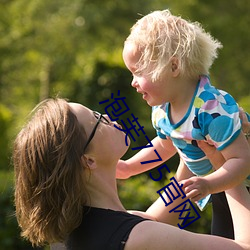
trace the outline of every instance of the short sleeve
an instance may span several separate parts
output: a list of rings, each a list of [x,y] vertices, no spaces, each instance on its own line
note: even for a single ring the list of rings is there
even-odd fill
[[[157,136],[158,136],[162,139],[168,139],[166,138],[170,135],[169,132],[170,131],[172,130],[170,125],[168,119],[166,119],[167,115],[167,104],[159,106],[155,106],[152,108],[151,121],[152,119],[152,124],[154,128],[156,131]]]
[[[224,91],[218,90],[212,93],[212,95],[210,91],[210,97],[206,99],[203,99],[204,103],[199,110],[198,115],[198,122],[202,133],[210,144],[213,144],[218,150],[222,150],[232,143],[236,139],[240,133],[241,129],[241,122],[239,116],[239,111],[238,106],[232,96]],[[201,99],[204,96],[200,96]]]
[[[157,136],[161,138],[162,139],[167,139],[166,135],[165,135],[158,131],[156,131]]]

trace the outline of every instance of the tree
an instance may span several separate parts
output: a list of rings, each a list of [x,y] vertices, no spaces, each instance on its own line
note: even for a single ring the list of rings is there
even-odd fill
[[[118,1],[110,0],[32,0],[1,0],[0,5],[0,143],[1,148],[0,159],[0,169],[8,169],[9,163],[10,147],[12,139],[23,123],[30,110],[41,100],[49,96],[57,95],[68,98],[72,101],[80,102],[94,109],[105,111],[99,103],[119,91],[126,99],[131,111],[139,118],[140,124],[144,126],[147,134],[150,139],[155,136],[155,132],[152,128],[150,117],[151,110],[129,85],[131,78],[130,74],[125,67],[121,56],[123,43],[129,33],[129,29],[141,15],[145,15],[154,10],[169,8],[173,14],[180,15],[188,19],[201,22],[204,28],[223,43],[224,47],[212,68],[211,75],[213,82],[216,86],[229,92],[249,111],[249,103],[250,91],[248,82],[249,76],[249,49],[250,35],[248,27],[250,6],[248,0],[208,1],[189,0],[183,1],[157,0]],[[143,181],[133,180],[128,185],[137,188],[142,185],[143,198],[136,204],[142,208],[152,200],[146,200],[147,194],[152,188],[151,179],[143,177]],[[170,161],[169,165],[175,169],[178,162],[178,156]],[[123,197],[126,204],[131,204],[131,199],[127,194]],[[142,145],[146,141],[140,136],[135,143]],[[202,221],[198,230],[201,231],[206,220]],[[129,151],[128,156],[135,153],[135,151]],[[205,230],[209,231],[209,224]],[[145,204],[140,204],[145,200]]]

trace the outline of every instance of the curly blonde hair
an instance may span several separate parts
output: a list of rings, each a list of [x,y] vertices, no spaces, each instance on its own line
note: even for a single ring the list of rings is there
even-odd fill
[[[13,156],[13,161],[15,173],[15,196],[16,214],[18,222],[22,230],[22,236],[29,240],[32,244],[37,246],[55,242],[63,242],[67,237],[71,231],[79,225],[82,219],[83,207],[86,201],[86,190],[84,187],[84,178],[83,174],[84,168],[83,162],[81,158],[86,140],[85,130],[79,123],[76,116],[72,113],[67,102],[62,99],[50,99],[43,102],[36,107],[31,119],[18,135],[14,143]]]
[[[164,74],[164,70],[168,65],[173,57],[177,58],[179,64],[178,66],[182,75],[184,74],[193,79],[200,75],[209,73],[209,70],[214,60],[217,56],[217,50],[222,47],[221,43],[215,39],[208,33],[207,34],[198,22],[189,22],[179,17],[172,15],[169,10],[165,10],[161,11],[155,11],[143,17],[137,21],[131,29],[131,33],[126,39],[125,44],[131,42],[142,54],[138,64],[138,72],[146,72],[152,75],[152,80],[154,81],[158,79]],[[149,67],[150,63],[154,67]]]

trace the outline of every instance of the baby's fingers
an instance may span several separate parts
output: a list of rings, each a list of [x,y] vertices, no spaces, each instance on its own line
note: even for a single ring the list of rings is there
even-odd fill
[[[199,200],[200,194],[199,190],[195,189],[192,189],[192,190],[186,193],[187,198],[192,199],[190,200],[195,201]]]
[[[184,191],[187,187],[188,187],[194,183],[191,178],[190,179],[182,180],[180,183],[181,186]]]

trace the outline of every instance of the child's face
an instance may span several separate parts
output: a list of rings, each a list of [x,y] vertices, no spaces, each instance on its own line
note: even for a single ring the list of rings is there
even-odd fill
[[[125,64],[128,69],[132,74],[133,78],[131,83],[132,87],[136,88],[137,92],[141,94],[142,94],[142,98],[149,104],[147,105],[153,106],[160,105],[168,101],[168,98],[165,92],[166,92],[167,86],[168,85],[167,74],[165,74],[164,82],[163,80],[157,80],[153,82],[152,81],[151,76],[149,73],[145,72],[136,72],[138,68],[137,64],[141,56],[141,52],[140,51],[136,49],[134,45],[130,43],[125,43],[124,49],[123,52],[123,59]]]

